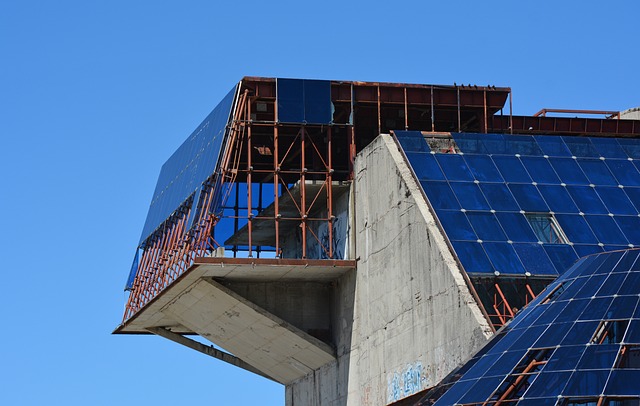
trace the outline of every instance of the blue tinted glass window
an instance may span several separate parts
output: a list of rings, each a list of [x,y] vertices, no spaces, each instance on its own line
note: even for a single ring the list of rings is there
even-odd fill
[[[577,260],[577,256],[574,251],[571,247],[567,245],[555,244],[545,244],[543,246],[549,257],[555,266],[559,274],[561,274],[565,271],[570,268],[573,263]]]
[[[638,300],[638,296],[620,296],[615,298],[607,311],[606,316],[609,319],[627,319],[632,317],[636,308]]]
[[[484,241],[506,241],[507,239],[503,231],[494,214],[485,212],[468,212],[466,213],[471,224],[479,238]]]
[[[612,138],[600,138],[594,137],[589,139],[600,155],[606,158],[617,158],[626,159],[627,157],[625,151],[621,148],[616,139]]]
[[[278,111],[278,121],[285,122],[295,122],[300,123],[304,122],[305,111],[304,104],[304,81],[299,79],[278,79],[276,85],[277,89]]]
[[[631,395],[638,396],[638,382],[640,382],[640,370],[626,369],[622,369],[620,370],[615,370],[611,372],[611,376],[608,381],[606,389],[606,393],[620,395]],[[614,402],[611,406],[617,406]],[[627,405],[623,404],[621,405],[625,406]]]
[[[614,160],[610,159],[605,161],[607,167],[617,180],[619,184],[626,186],[640,186],[640,174],[637,169],[637,168],[631,161],[625,160]]]
[[[430,149],[423,135],[420,131],[395,131],[394,133],[398,141],[405,152],[430,152]]]
[[[607,310],[612,300],[611,298],[597,298],[590,300],[583,313],[580,315],[579,320],[600,320],[604,317]]]
[[[582,213],[599,214],[608,214],[608,209],[606,208],[593,188],[589,186],[567,186],[567,190]]]
[[[485,147],[489,154],[507,154],[512,153],[508,149],[505,141],[503,135],[499,134],[484,134],[482,141]]]
[[[615,187],[598,186],[595,189],[600,199],[605,205],[609,212],[614,214],[629,215],[636,215],[639,213],[621,188]]]
[[[460,206],[447,182],[429,181],[422,181],[421,184],[430,202],[435,209],[459,209]]]
[[[462,156],[454,154],[436,154],[435,156],[445,175],[448,180],[463,181],[473,181],[474,179]]]
[[[602,345],[593,345],[586,348],[583,356],[577,366],[578,369],[611,369],[614,365],[614,363],[620,349],[619,345],[604,344]]]
[[[473,386],[467,391],[466,395],[461,398],[457,403],[481,402],[487,399],[495,389],[500,383],[503,377],[493,377],[489,378],[484,378],[478,379],[474,386]]]
[[[536,243],[514,243],[513,246],[526,270],[533,275],[556,275],[558,274],[554,266],[548,257],[545,251],[541,245]]]
[[[605,275],[595,275],[590,277],[579,292],[574,296],[577,298],[588,298],[592,297],[601,286],[605,279]]]
[[[630,272],[623,286],[621,286],[618,292],[619,295],[625,295],[636,294],[638,290],[638,286],[640,286],[640,272]]]
[[[584,322],[578,322],[574,324],[562,341],[560,345],[583,345],[588,343],[591,339],[597,327],[601,323],[598,321],[586,321]],[[576,316],[580,314],[583,309],[576,308]],[[574,303],[576,302],[581,303],[585,301],[583,300],[571,302]]]
[[[525,216],[520,213],[515,213],[497,212],[496,216],[507,236],[509,240],[520,242],[537,242],[538,240]]]
[[[571,152],[573,156],[580,157],[599,157],[600,155],[592,144],[588,138],[578,137],[562,137],[565,143]]]
[[[466,154],[473,154],[477,153],[480,154],[488,154],[488,151],[482,142],[483,134],[463,133],[453,133],[452,136],[461,151]]]
[[[525,167],[534,182],[542,183],[561,184],[560,180],[546,158],[540,157],[520,157],[521,161]]]
[[[640,188],[636,187],[626,187],[625,186],[624,191],[627,195],[638,211],[640,211]]]
[[[438,211],[438,217],[447,235],[450,240],[463,240],[476,241],[477,237],[466,217],[464,213],[460,211],[443,211]]]
[[[457,255],[466,271],[469,273],[493,273],[494,270],[483,248],[483,244],[475,242],[458,242],[454,241],[452,244]]]
[[[540,336],[547,328],[547,326],[536,326],[534,327],[529,327],[526,332],[519,337],[514,343],[511,348],[513,350],[528,350]]]
[[[465,155],[464,158],[473,174],[476,179],[483,182],[504,182],[504,180],[490,157],[486,155]]]
[[[451,182],[450,185],[459,202],[464,209],[471,210],[489,210],[490,208],[481,191],[477,184],[470,182]]]
[[[504,135],[505,140],[508,153],[524,155],[542,155],[542,151],[532,136],[520,135]]]
[[[543,153],[549,156],[562,157],[568,157],[572,156],[572,154],[564,143],[562,138],[554,136],[537,136],[533,138],[535,138]]]
[[[557,185],[537,185],[538,189],[549,207],[550,210],[557,213],[578,213],[579,210],[566,190],[565,187]]]
[[[634,159],[640,159],[640,142],[636,139],[618,139],[617,141],[628,156]]]
[[[598,185],[606,185],[617,186],[618,182],[608,169],[604,161],[597,159],[577,159],[577,162],[590,182],[590,183]]]
[[[591,230],[589,226],[583,217],[579,215],[571,215],[558,214],[555,217],[570,242],[577,243],[596,244],[599,242]]]
[[[626,278],[627,274],[623,273],[615,273],[613,274],[609,274],[607,278],[603,284],[598,291],[596,295],[601,297],[606,296],[610,296],[616,294],[620,287],[620,286]],[[612,269],[609,267],[607,267],[610,273]]]
[[[445,180],[445,177],[435,159],[434,155],[429,153],[410,152],[406,152],[407,157],[416,175],[419,180]]]
[[[597,396],[604,392],[603,391],[610,371],[606,370],[577,371],[573,374],[567,384],[563,392],[563,395],[574,396]]]
[[[519,205],[524,210],[530,212],[548,212],[549,209],[544,200],[534,185],[526,184],[509,184],[508,186]]]
[[[574,185],[584,185],[590,183],[574,159],[568,158],[550,158],[549,160],[551,164],[563,183]]]
[[[573,247],[579,257],[583,257],[589,255],[600,253],[604,251],[602,247],[595,245],[590,244],[588,245],[577,244],[573,246]]]
[[[628,327],[628,330],[624,339],[625,343],[640,344],[640,320],[631,320]]]
[[[491,208],[498,211],[519,211],[521,210],[510,191],[505,184],[481,183],[480,186]]]
[[[493,156],[492,159],[506,182],[515,182],[530,183],[532,181],[525,168],[517,157],[513,156]]]
[[[468,381],[459,381],[454,384],[443,396],[438,399],[438,405],[453,405],[475,384],[477,380],[470,380]]]
[[[629,243],[640,246],[640,217],[634,216],[615,216],[614,220],[619,227],[622,231]]]
[[[586,215],[585,219],[588,223],[599,241],[606,244],[615,244],[626,245],[628,242],[621,231],[617,226],[613,218],[609,216]]]
[[[488,257],[496,270],[503,274],[524,274],[525,271],[523,266],[520,262],[516,253],[511,244],[494,242],[490,242],[483,244]]]
[[[543,372],[553,371],[574,370],[586,347],[582,346],[568,346],[557,348],[556,350],[546,364]],[[573,323],[567,323],[572,327],[573,327]],[[556,341],[556,346],[559,341]]]
[[[538,396],[556,396],[560,394],[571,374],[570,372],[546,373],[544,371],[538,375],[538,376],[526,393],[527,398],[534,398],[527,401],[522,401],[518,402],[518,406],[547,406],[556,405],[557,398],[549,398],[539,399]]]

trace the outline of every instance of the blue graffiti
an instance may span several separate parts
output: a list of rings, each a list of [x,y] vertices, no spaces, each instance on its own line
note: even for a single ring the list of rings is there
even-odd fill
[[[395,372],[388,379],[387,397],[389,402],[394,402],[408,396],[416,393],[422,390],[424,382],[426,378],[423,373],[423,367],[420,361],[412,365],[408,365],[400,373]]]

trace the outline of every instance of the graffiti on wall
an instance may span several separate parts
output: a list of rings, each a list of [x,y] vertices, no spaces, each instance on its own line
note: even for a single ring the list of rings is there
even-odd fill
[[[387,399],[388,403],[394,402],[416,393],[429,386],[428,385],[427,378],[421,362],[419,361],[412,364],[408,364],[404,369],[387,374]]]

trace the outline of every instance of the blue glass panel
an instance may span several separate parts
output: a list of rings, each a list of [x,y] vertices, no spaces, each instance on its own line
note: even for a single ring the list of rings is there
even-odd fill
[[[626,187],[625,186],[624,191],[627,195],[638,211],[640,212],[640,188],[636,187]]]
[[[507,239],[503,231],[494,214],[485,212],[467,212],[468,219],[476,232],[478,238],[484,241],[506,241]]]
[[[605,394],[618,395],[632,395],[637,398],[639,392],[638,387],[638,382],[640,382],[640,370],[628,369],[621,369],[617,370],[613,370],[609,379],[605,390]]]
[[[633,272],[637,271],[640,267],[640,263],[638,263],[638,259],[640,256],[640,250],[627,250],[624,254],[620,261],[616,264],[614,272]]]
[[[620,349],[619,345],[605,344],[600,345],[593,345],[587,347],[582,358],[578,364],[576,369],[609,369],[613,367],[617,356]]]
[[[488,151],[482,142],[483,134],[467,133],[453,133],[452,135],[461,152],[465,154],[488,154]]]
[[[435,156],[445,175],[448,180],[461,181],[473,181],[474,179],[466,163],[461,155],[451,154],[436,154]]]
[[[547,326],[537,326],[533,327],[529,327],[526,332],[519,337],[514,343],[511,348],[513,350],[520,350],[527,351],[534,343],[547,328]]]
[[[638,296],[620,296],[613,299],[613,301],[606,314],[607,319],[628,319],[632,317],[636,308],[638,301]]]
[[[556,396],[560,394],[565,386],[571,374],[570,372],[549,373],[541,372],[527,391],[525,395],[526,398],[535,398],[525,402],[522,401],[518,402],[518,406],[555,405],[557,401],[557,398],[550,398],[540,399],[535,397],[542,396]]]
[[[584,185],[590,183],[574,159],[568,158],[550,158],[549,161],[557,174],[564,183],[572,185]]]
[[[278,121],[283,122],[291,122],[300,123],[304,122],[305,111],[304,104],[304,81],[300,79],[278,79],[276,84],[278,115]]]
[[[452,244],[457,256],[465,269],[466,273],[493,273],[494,270],[483,248],[483,244],[475,242],[458,242],[454,241]]]
[[[420,183],[434,209],[459,209],[460,206],[447,182],[429,181],[421,181]]]
[[[630,157],[634,159],[640,159],[640,142],[636,139],[616,139],[622,148],[627,154]]]
[[[500,174],[493,161],[488,155],[465,155],[464,158],[473,174],[476,179],[482,182],[504,182],[504,180]]]
[[[549,207],[550,210],[556,213],[578,213],[579,210],[564,187],[556,185],[537,185],[538,189]]]
[[[624,283],[620,288],[618,294],[621,295],[626,295],[637,294],[638,290],[638,286],[640,286],[640,272],[631,272],[628,276]]]
[[[594,334],[596,329],[600,322],[598,321],[586,321],[584,322],[578,322],[570,329],[568,333],[564,338],[561,343],[562,346],[569,345],[582,345],[586,344],[590,341]]]
[[[597,298],[590,300],[588,305],[585,308],[584,312],[580,315],[579,320],[601,320],[604,316],[607,310],[611,303],[612,298]]]
[[[492,393],[499,385],[503,378],[501,375],[500,377],[484,378],[479,379],[474,386],[469,389],[465,396],[464,396],[456,403],[482,402],[488,398]]]
[[[419,180],[445,180],[445,177],[435,159],[434,155],[429,153],[406,152],[407,157],[416,175]]]
[[[606,208],[593,188],[589,186],[566,186],[567,190],[575,203],[577,205],[581,212],[592,214],[608,214],[608,209]]]
[[[569,302],[565,308],[558,316],[553,323],[558,323],[569,322],[577,320],[586,307],[590,301],[590,299],[577,299]]]
[[[621,148],[616,139],[612,138],[600,138],[594,137],[589,139],[600,155],[606,158],[617,158],[626,159],[627,155],[625,151]]]
[[[604,251],[603,248],[597,245],[587,245],[577,244],[573,246],[573,247],[579,257],[582,257],[595,254],[601,253]]]
[[[626,239],[623,234],[617,226],[613,218],[609,216],[586,215],[585,219],[590,226],[599,241],[606,244],[616,244],[625,245],[629,243]]]
[[[618,215],[637,215],[638,213],[635,207],[628,198],[625,192],[621,188],[615,187],[597,186],[595,190],[609,212]]]
[[[140,244],[152,233],[215,172],[217,162],[224,140],[226,129],[234,99],[236,88],[235,86],[162,166],[140,240]]]
[[[596,295],[600,297],[609,296],[616,294],[627,275],[626,273],[615,273],[613,274],[609,274],[607,278],[604,283],[598,291]],[[609,268],[609,273],[613,270],[609,267],[606,268]]]
[[[541,245],[536,243],[514,243],[513,246],[526,270],[533,275],[557,275],[558,273],[548,257],[545,251]]]
[[[612,160],[611,159],[604,161],[610,171],[614,176],[617,180],[619,184],[626,186],[640,186],[640,174],[638,171],[636,166],[631,162],[627,160]]]
[[[549,209],[544,200],[534,185],[526,184],[508,184],[508,187],[512,193],[522,210],[529,212],[548,212]]]
[[[579,361],[586,347],[582,346],[567,346],[563,347],[557,348],[545,365],[543,372],[554,371],[562,371],[566,370],[568,371],[573,370]]]
[[[562,339],[573,325],[573,323],[562,323],[554,322],[549,328],[548,327],[536,342],[535,341],[534,347],[539,348],[552,347],[557,345]],[[567,302],[556,303],[557,306],[562,307],[562,306],[566,307]],[[554,316],[557,316],[557,313],[554,313]]]
[[[510,191],[505,184],[489,183],[481,183],[480,187],[488,202],[492,209],[499,211],[511,211],[518,212],[521,210]]]
[[[508,153],[514,154],[527,155],[542,155],[542,151],[532,136],[522,135],[509,135],[505,134],[504,137]]]
[[[575,298],[591,298],[601,286],[605,279],[605,275],[595,275],[590,277],[583,287],[575,296]]]
[[[468,381],[458,381],[437,401],[436,405],[451,405],[456,404],[459,399],[476,383],[476,380],[470,380]]]
[[[583,216],[577,215],[573,215],[557,214],[555,217],[570,242],[576,243],[597,244],[598,240],[594,235]]]
[[[598,185],[603,185],[618,186],[618,181],[611,173],[603,161],[598,159],[582,159],[578,158],[577,162],[591,183]]]
[[[576,371],[569,380],[563,392],[563,395],[568,396],[598,396],[603,392],[610,370]]]
[[[485,147],[489,154],[512,154],[508,149],[505,141],[503,135],[499,134],[483,134],[482,141]]]
[[[574,251],[571,247],[567,245],[555,244],[545,244],[543,246],[549,257],[555,266],[559,274],[561,274],[571,267],[572,264],[577,260],[577,256]]]
[[[293,79],[286,79],[278,78],[276,81],[276,88],[278,108],[278,121],[288,123],[299,123],[330,124],[332,120],[331,89],[331,81],[319,80]]]
[[[139,256],[140,250],[136,248],[136,253],[134,257],[134,258],[127,281],[125,285],[125,291],[131,290],[133,286],[138,269],[139,265]]]
[[[600,155],[588,138],[578,137],[561,137],[571,152],[573,156],[580,157],[599,157]]]
[[[601,256],[605,260],[603,260],[598,268],[594,273],[594,275],[603,274],[608,274],[613,272],[616,266],[624,255],[624,252],[616,252]],[[595,264],[598,261],[594,261]]]
[[[623,342],[631,344],[640,344],[640,320],[630,320],[626,335]],[[637,286],[636,289],[637,292]]]
[[[463,240],[476,241],[478,238],[473,230],[464,213],[460,211],[438,211],[438,217],[447,235],[450,240]]]
[[[306,123],[322,124],[330,124],[332,121],[331,82],[327,80],[310,80],[304,79],[304,98],[305,120]]]
[[[426,141],[424,135],[419,131],[394,131],[394,133],[405,153],[412,152],[430,152],[430,148]]]
[[[460,204],[465,210],[489,210],[490,208],[481,191],[477,184],[470,182],[451,182],[450,185]]]
[[[554,136],[535,136],[535,138],[542,151],[544,155],[559,157],[568,157],[572,156],[572,154],[564,143],[561,137]]]
[[[493,156],[492,159],[506,182],[514,182],[531,183],[532,181],[525,168],[517,157],[513,156]]]
[[[525,270],[520,262],[516,253],[511,244],[494,242],[491,242],[483,244],[488,257],[496,270],[503,274],[524,274]]]
[[[521,161],[527,170],[533,181],[540,183],[561,184],[560,180],[546,158],[540,157],[520,157]]]
[[[537,244],[538,239],[534,233],[524,215],[520,213],[497,212],[496,216],[507,236],[509,240],[520,242],[536,242]]]

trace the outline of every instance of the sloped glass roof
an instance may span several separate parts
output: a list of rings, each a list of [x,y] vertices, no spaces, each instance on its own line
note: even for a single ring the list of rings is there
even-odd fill
[[[471,274],[499,273],[505,275],[560,275],[580,257],[591,254],[631,248],[640,245],[640,140],[633,139],[487,134],[451,134],[456,146],[447,148],[429,147],[436,144],[417,131],[395,131],[396,136],[414,172],[465,270]],[[545,215],[549,224],[539,226],[532,223],[532,219],[541,220]],[[558,235],[544,238],[541,229]]]
[[[486,347],[460,370],[461,378],[434,404],[438,406],[475,404],[502,405],[548,405],[595,404],[600,399],[604,404],[639,405],[640,400],[640,310],[638,303],[640,296],[640,249],[596,254],[583,258],[552,284],[497,334]]]

